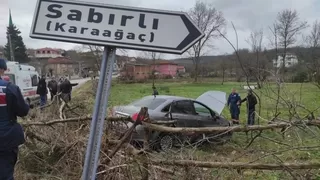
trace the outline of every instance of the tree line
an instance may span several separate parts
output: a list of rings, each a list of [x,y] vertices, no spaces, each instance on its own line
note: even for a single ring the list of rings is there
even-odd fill
[[[206,76],[218,76],[223,79],[228,76],[235,76],[239,82],[246,73],[250,80],[257,82],[259,86],[262,86],[263,82],[273,76],[279,75],[282,81],[313,81],[320,87],[320,60],[318,56],[320,52],[319,47],[320,43],[320,22],[316,20],[311,26],[311,31],[307,32],[306,36],[301,35],[304,30],[310,26],[307,21],[301,20],[297,11],[289,9],[285,9],[279,12],[273,24],[267,26],[268,33],[262,29],[256,30],[252,32],[246,41],[250,47],[249,49],[239,49],[235,47],[242,61],[238,61],[235,53],[231,55],[219,56],[221,59],[210,62],[201,62],[202,57],[206,55],[208,51],[212,51],[213,47],[212,41],[226,36],[224,30],[226,27],[226,20],[223,16],[222,12],[214,8],[213,5],[201,1],[197,1],[194,7],[189,10],[189,15],[193,20],[205,34],[205,38],[193,46],[188,52],[188,54],[193,63],[193,67],[186,67],[191,71],[195,81],[197,81],[199,75]],[[287,53],[293,53],[298,56],[299,63],[289,68],[285,66]],[[281,66],[278,68],[274,68],[272,59],[278,59],[279,55],[281,58]],[[297,38],[303,37],[303,44],[297,44]],[[267,43],[271,44],[271,49],[267,50]],[[267,38],[266,33],[273,34]],[[245,69],[240,68],[240,62]]]
[[[197,1],[194,7],[187,12],[192,19],[205,34],[205,37],[195,44],[186,54],[192,61],[193,67],[186,65],[195,81],[197,81],[199,76],[218,76],[222,78],[222,83],[226,77],[235,77],[237,81],[241,81],[244,75],[248,75],[250,80],[255,81],[261,86],[266,80],[275,75],[280,75],[282,81],[311,81],[320,87],[320,62],[319,58],[320,52],[319,48],[320,44],[320,22],[316,20],[309,25],[307,21],[301,20],[296,10],[285,9],[279,12],[273,24],[267,26],[267,32],[261,29],[253,31],[246,40],[250,48],[248,49],[237,49],[242,60],[240,64],[236,57],[236,53],[229,55],[221,55],[219,60],[202,63],[203,57],[213,50],[214,46],[213,41],[227,35],[225,31],[227,24],[222,12],[218,10],[211,4],[201,1]],[[4,55],[8,60],[12,60],[12,52],[13,50],[15,60],[20,62],[25,63],[30,61],[27,54],[27,50],[22,38],[20,30],[12,23],[7,28],[7,37],[8,41],[4,48]],[[100,56],[93,52],[102,51],[101,47],[91,46],[86,46],[92,53],[87,54],[89,58],[95,60],[92,62],[99,69]],[[285,67],[287,53],[293,53],[297,55],[299,60],[299,64],[290,68]],[[306,36],[302,36],[304,44],[297,44],[297,40],[301,35],[302,31],[311,25],[311,29]],[[278,55],[282,56],[282,66],[274,69],[272,60],[278,58]],[[272,46],[271,50],[266,49],[267,42]],[[75,51],[70,52],[71,56],[77,56]],[[273,34],[267,38],[266,33]],[[246,68],[239,68],[241,66]]]

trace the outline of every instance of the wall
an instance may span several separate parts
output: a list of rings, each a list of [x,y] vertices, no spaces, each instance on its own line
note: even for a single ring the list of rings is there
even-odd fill
[[[124,68],[123,68],[121,72],[121,76],[126,77],[128,78],[133,77],[133,79],[137,80],[141,80],[148,79],[150,77],[151,73],[151,67],[147,65],[136,65],[126,64]]]
[[[159,72],[161,74],[159,75],[165,76],[170,75],[174,77],[175,77],[177,72],[177,67],[179,66],[172,64],[162,64],[158,65],[155,65],[155,70]],[[153,65],[152,68],[153,70]]]
[[[73,75],[74,73],[74,69],[79,67],[78,66],[77,64],[48,64],[46,67],[46,73],[49,73],[49,70],[50,68],[53,69],[53,75],[59,75],[59,76],[68,74]]]
[[[134,67],[134,78],[137,80],[148,79],[150,77],[151,73],[151,67],[147,65],[137,65],[135,66]]]

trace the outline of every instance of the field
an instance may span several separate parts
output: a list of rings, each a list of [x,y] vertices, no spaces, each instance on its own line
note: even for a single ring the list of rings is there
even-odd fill
[[[262,163],[297,162],[320,162],[320,152],[318,146],[320,142],[320,132],[317,128],[311,127],[303,127],[297,128],[293,127],[286,131],[285,135],[281,135],[280,130],[275,130],[265,131],[248,146],[250,139],[258,133],[235,133],[231,141],[224,145],[218,146],[206,146],[198,148],[188,148],[177,150],[167,154],[159,153],[154,154],[154,157],[188,159],[208,161],[227,162],[258,162]],[[306,119],[308,111],[315,111],[315,116],[319,115],[318,106],[319,108],[320,96],[319,89],[311,84],[285,84],[280,88],[279,102],[279,106],[278,110],[281,114],[277,117],[277,121],[283,120],[288,122],[291,119]],[[273,171],[251,170],[240,171],[234,170],[222,170],[202,168],[192,168],[188,174],[189,178],[194,179],[289,179],[293,179],[293,177],[300,179],[306,179],[310,176],[315,179],[320,179],[320,175],[319,171],[291,171],[290,169],[286,171]],[[237,88],[242,98],[246,97],[246,91],[241,87],[245,84],[235,83],[226,83],[222,86],[220,82],[212,82],[208,81],[201,83],[191,83],[187,81],[183,82],[156,82],[156,86],[160,94],[183,96],[192,98],[196,98],[203,93],[210,90],[217,90],[229,93],[233,87]],[[127,104],[135,100],[152,93],[152,83],[138,84],[125,84],[113,82],[109,103],[109,107]],[[254,92],[260,97],[261,108],[256,109],[260,113],[259,124],[265,124],[274,117],[276,108],[277,88],[276,84],[269,84]],[[73,93],[73,101],[86,104],[86,113],[91,114],[94,101],[92,89],[92,82],[88,82]],[[244,105],[240,113],[241,125],[244,125],[246,121],[246,110]],[[229,112],[226,107],[222,113],[226,118],[230,118]]]
[[[231,142],[225,145],[217,147],[207,147],[193,152],[198,159],[206,160],[210,159],[213,161],[240,161],[247,162],[259,160],[258,162],[279,162],[279,160],[273,156],[267,156],[261,159],[258,158],[265,154],[295,147],[314,146],[319,145],[319,131],[313,128],[305,131],[300,129],[289,130],[284,137],[277,131],[265,131],[261,137],[257,138],[251,146],[245,150],[248,143],[247,138],[256,134],[254,134],[236,133]],[[278,110],[281,114],[277,118],[287,121],[290,119],[304,118],[308,115],[308,111],[315,111],[315,117],[320,113],[316,110],[320,105],[320,96],[319,89],[315,86],[311,84],[285,84],[281,87],[279,96],[280,101]],[[237,89],[243,99],[246,95],[246,90],[243,89],[243,83],[226,83],[222,86],[220,82],[191,83],[187,82],[169,82],[155,83],[160,94],[173,95],[196,98],[206,91],[212,90],[225,91],[228,95],[233,87]],[[129,103],[135,100],[152,93],[152,83],[138,84],[125,84],[113,83],[110,97],[109,106],[122,105]],[[276,111],[277,88],[276,84],[268,84],[263,88],[254,92],[260,97],[261,109],[257,104],[257,111],[260,115],[259,124],[265,124],[274,117],[275,109]],[[296,162],[303,161],[319,161],[320,155],[319,151],[313,149],[307,150],[303,149],[296,149],[277,154],[282,161]],[[249,179],[259,177],[259,179],[281,179],[284,177],[288,178],[287,173],[285,177],[282,172],[270,171],[259,172],[255,171],[246,171],[244,177]],[[244,105],[241,109],[240,120],[243,126],[246,121],[246,109]],[[226,107],[223,112],[223,116],[230,118],[229,110]],[[83,87],[83,91],[90,89],[91,84],[89,83]],[[223,172],[217,171],[211,171],[218,176]],[[226,178],[228,177],[232,178],[234,174],[230,173],[230,177],[224,172]],[[93,99],[87,100],[93,103]]]
[[[296,106],[297,113],[301,116],[306,116],[309,112],[298,106],[303,106],[308,110],[313,111],[320,107],[320,89],[311,84],[286,84],[281,87],[279,108],[278,108],[281,113],[279,117],[288,119],[290,115],[288,110],[289,104]],[[243,89],[244,83],[225,83],[222,86],[220,82],[189,83],[188,81],[182,82],[157,82],[155,85],[161,95],[174,95],[193,98],[196,98],[206,91],[214,90],[226,92],[228,96],[232,88],[236,88],[243,99],[246,95],[247,91]],[[109,107],[119,105],[127,104],[144,96],[151,95],[152,93],[152,83],[136,84],[123,84],[114,82],[112,87],[110,96]],[[269,120],[274,117],[275,107],[277,96],[277,88],[275,84],[267,84],[265,87],[259,90],[255,90],[255,93],[260,97],[261,109],[257,104],[257,112],[260,112],[261,120],[261,124],[265,120]],[[244,105],[241,109],[240,119],[244,123],[246,120],[246,109]],[[91,84],[89,83],[81,87],[83,88],[75,93],[91,90]],[[230,118],[230,113],[226,107],[223,112],[224,117]],[[89,103],[93,103],[94,99],[86,99]]]

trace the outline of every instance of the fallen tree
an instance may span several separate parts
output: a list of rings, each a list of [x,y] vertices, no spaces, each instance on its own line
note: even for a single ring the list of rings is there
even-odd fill
[[[302,125],[311,126],[320,126],[320,122],[319,120],[315,120],[313,121],[293,121],[290,123],[277,123],[265,125],[261,125],[243,126],[239,126],[219,127],[214,127],[194,128],[174,127],[167,127],[153,124],[149,123],[141,122],[149,129],[163,132],[178,133],[184,133],[189,132],[187,133],[196,132],[200,133],[219,132],[240,132],[259,131],[268,130],[278,128],[283,129],[288,128],[294,126]]]
[[[143,122],[141,123],[149,129],[157,131],[175,133],[196,132],[200,133],[219,132],[240,132],[259,131],[277,129],[275,128],[283,129],[288,128],[294,126],[315,126],[320,127],[320,120],[300,120],[296,121],[293,121],[289,123],[275,123],[263,125],[241,126],[216,127],[205,127],[195,128],[173,127],[163,126],[169,124],[173,124],[177,121],[159,121]],[[86,117],[68,118],[70,119],[61,120],[61,119],[44,122],[21,122],[21,125],[25,127],[32,126],[50,126],[55,124],[64,123],[80,122],[85,121],[89,121],[93,118],[90,116],[84,116]],[[117,122],[123,121],[134,122],[131,117],[109,117],[105,119],[109,122]]]
[[[310,162],[301,163],[281,162],[272,164],[268,163],[225,162],[213,162],[194,160],[180,160],[168,159],[165,157],[155,158],[148,147],[150,146],[148,140],[148,131],[145,134],[145,141],[142,149],[136,149],[130,142],[130,137],[136,125],[144,125],[148,130],[165,132],[172,133],[183,133],[187,132],[206,133],[243,132],[270,130],[281,128],[283,132],[292,127],[315,126],[320,127],[320,120],[314,120],[310,121],[306,120],[276,123],[263,125],[245,126],[214,127],[202,128],[192,128],[170,127],[177,121],[151,121],[148,117],[147,108],[139,114],[136,121],[128,117],[109,117],[105,120],[114,126],[108,126],[105,132],[105,142],[101,150],[101,162],[98,175],[105,178],[111,174],[115,176],[118,175],[117,171],[111,167],[128,168],[130,167],[123,164],[130,164],[128,160],[138,163],[138,168],[143,179],[149,179],[155,166],[162,168],[166,166],[173,167],[182,167],[181,172],[177,173],[180,177],[184,171],[188,172],[187,168],[196,167],[200,167],[222,169],[230,169],[243,170],[247,169],[260,170],[285,170],[290,169],[294,170],[303,169],[320,169],[320,162]],[[62,120],[60,119],[43,122],[24,122],[20,123],[26,128],[26,133],[28,145],[27,148],[38,149],[36,141],[41,142],[45,146],[50,148],[52,152],[58,152],[64,156],[68,155],[73,158],[75,154],[85,147],[85,141],[84,134],[79,131],[83,131],[82,127],[88,125],[92,118],[91,116],[81,116],[83,117],[71,118]],[[64,123],[78,123],[77,127],[73,127],[73,131],[69,129],[62,126],[57,126],[66,134],[63,139],[59,143],[51,141],[54,139],[45,137],[41,134],[48,131],[37,131],[36,127],[42,129],[47,126],[51,127],[54,125],[66,124]],[[125,132],[121,132],[121,136],[117,138],[109,130],[115,130],[118,126],[118,122],[123,123],[132,122],[135,124]],[[75,141],[68,141],[69,137],[77,135],[80,138]],[[80,162],[84,158],[82,153],[75,159]],[[56,128],[52,128],[55,136],[60,133]],[[126,172],[123,168],[122,171]],[[61,156],[59,159],[63,159]]]
[[[274,164],[256,163],[248,164],[250,163],[234,162],[207,162],[203,161],[185,160],[158,160],[150,159],[150,160],[153,164],[160,165],[181,166],[201,167],[210,168],[234,169],[245,169],[266,170],[282,170],[286,168],[299,170],[297,169],[316,169],[320,168],[320,162],[316,163],[286,163]]]

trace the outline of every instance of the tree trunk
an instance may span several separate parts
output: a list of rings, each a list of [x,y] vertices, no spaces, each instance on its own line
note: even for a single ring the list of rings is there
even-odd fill
[[[198,80],[198,63],[196,59],[195,67],[195,71],[194,82],[197,82]]]
[[[223,70],[222,73],[223,73],[222,76],[222,84],[221,82],[222,86],[224,84],[225,74],[225,70]]]

